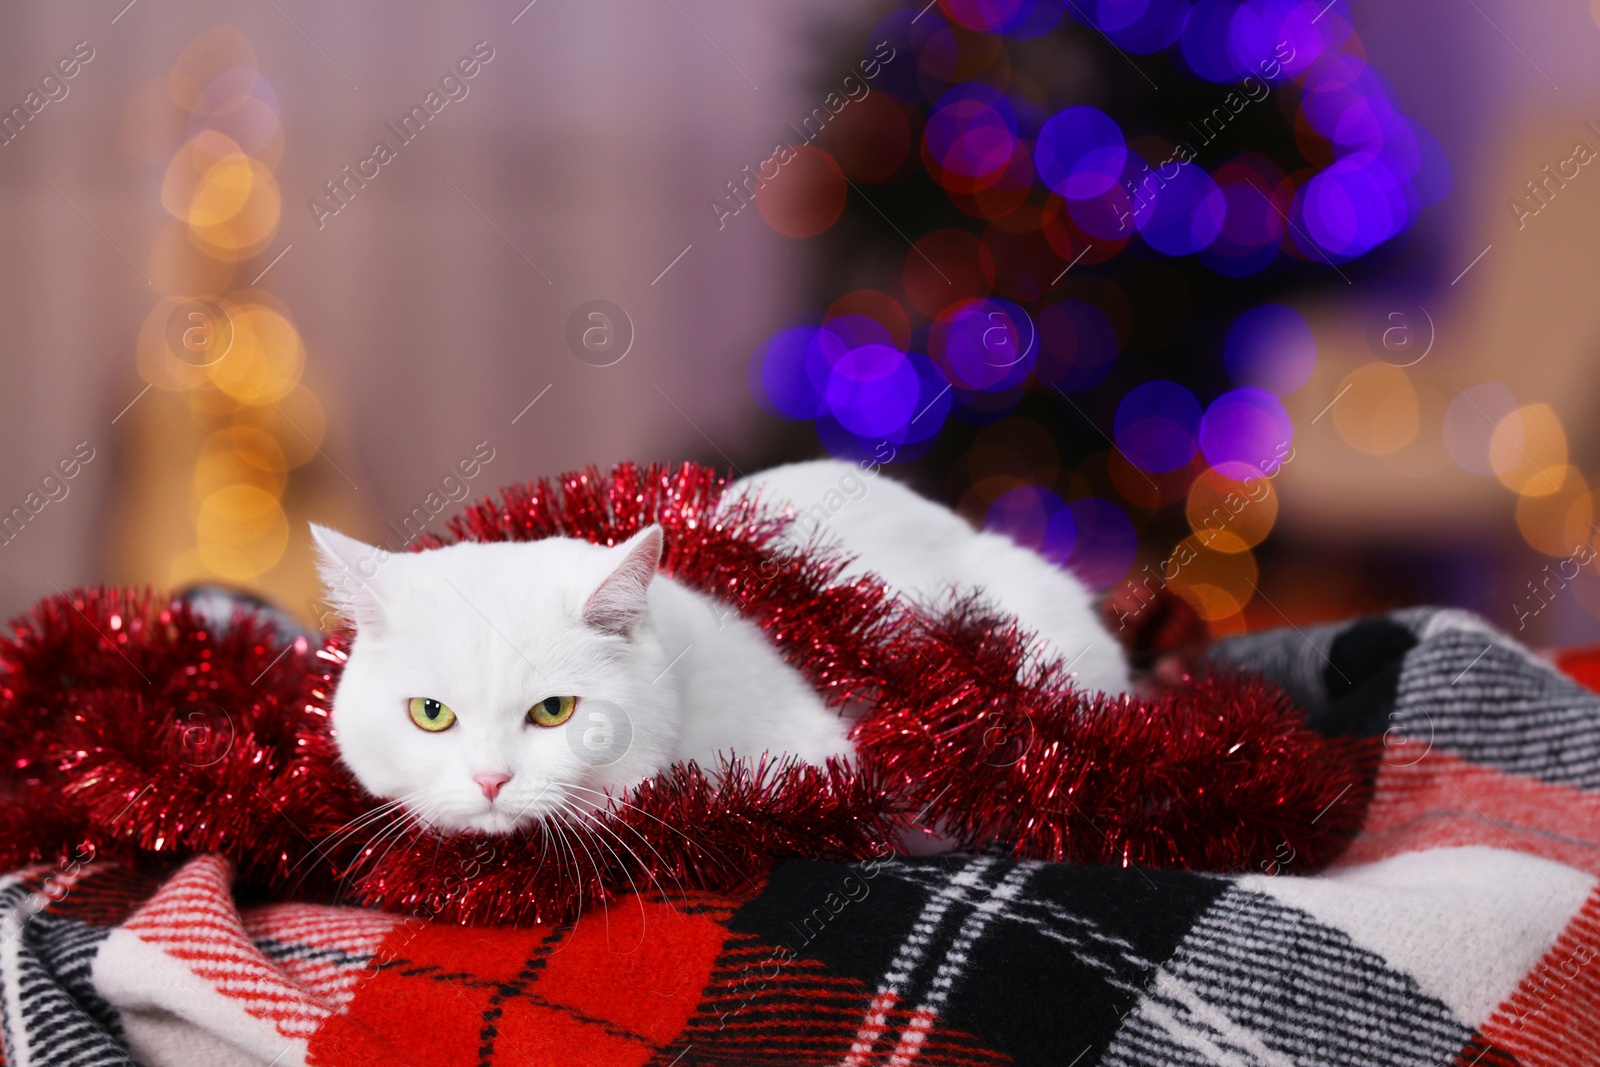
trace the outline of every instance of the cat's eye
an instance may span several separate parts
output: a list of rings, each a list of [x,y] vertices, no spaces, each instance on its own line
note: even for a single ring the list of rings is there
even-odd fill
[[[429,698],[413,697],[408,700],[408,710],[412,721],[421,729],[431,732],[439,732],[447,729],[455,723],[456,716],[452,709],[437,700]]]
[[[552,696],[534,705],[528,712],[528,722],[543,727],[554,727],[565,723],[573,714],[577,701],[576,696]]]

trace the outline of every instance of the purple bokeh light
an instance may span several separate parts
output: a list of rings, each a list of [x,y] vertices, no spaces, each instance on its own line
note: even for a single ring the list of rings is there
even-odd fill
[[[1215,468],[1228,463],[1238,463],[1269,473],[1274,472],[1292,445],[1293,429],[1289,416],[1281,403],[1271,394],[1257,388],[1243,387],[1225,393],[1210,404],[1201,420],[1199,442],[1207,462]]]
[[[1055,492],[1041,487],[1023,486],[1006,492],[996,499],[987,512],[984,523],[985,529],[1005,535],[1018,544],[1034,550],[1059,565],[1068,558],[1076,543],[1076,526],[1069,508]]]
[[[968,83],[950,90],[936,102],[925,127],[924,140],[930,154],[940,167],[962,177],[971,178],[994,174],[1008,166],[1017,146],[1017,118],[1009,100],[996,90],[982,83]]]

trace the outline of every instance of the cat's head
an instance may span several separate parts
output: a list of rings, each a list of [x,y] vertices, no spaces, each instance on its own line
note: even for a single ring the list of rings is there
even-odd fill
[[[569,538],[499,543],[464,543],[421,552],[390,553],[322,527],[311,527],[328,596],[357,632],[333,701],[332,720],[341,757],[363,786],[440,831],[506,833],[544,816],[574,815],[604,805],[600,790],[634,784],[668,764],[680,714],[674,689],[652,684],[667,660],[648,622],[648,595],[663,547],[660,527],[649,527],[612,549]]]

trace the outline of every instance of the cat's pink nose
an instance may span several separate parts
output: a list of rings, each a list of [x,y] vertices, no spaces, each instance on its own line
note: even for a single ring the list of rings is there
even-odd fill
[[[472,779],[479,784],[485,796],[491,801],[495,799],[502,786],[513,776],[509,773],[498,772],[496,773],[481,773],[472,775]]]

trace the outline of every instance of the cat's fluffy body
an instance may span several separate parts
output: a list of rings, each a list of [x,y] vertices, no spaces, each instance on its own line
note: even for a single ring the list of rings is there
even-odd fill
[[[662,533],[654,526],[614,549],[566,538],[485,544],[464,543],[426,552],[391,554],[320,527],[312,527],[329,595],[358,631],[333,702],[333,724],[342,759],[366,788],[440,831],[505,833],[539,817],[579,814],[673,763],[690,759],[714,769],[719,753],[747,757],[784,753],[812,762],[850,754],[847,723],[788,665],[754,624],[705,596],[656,573]],[[1087,688],[1125,689],[1128,675],[1116,643],[1097,623],[1087,592],[1075,579],[1001,537],[975,532],[956,516],[882,476],[868,479],[851,464],[825,461],[778,468],[732,487],[801,513],[843,491],[848,504],[829,513],[828,531],[859,557],[851,572],[871,570],[910,595],[935,600],[952,586],[980,586],[1071,658]],[[439,700],[456,714],[450,728],[431,733],[413,724],[406,705],[413,696]],[[529,722],[529,708],[551,696],[577,696],[573,718],[553,728]],[[802,520],[788,536],[799,541],[829,534]],[[494,796],[474,779],[509,775]]]
[[[795,510],[795,520],[784,537],[791,544],[833,546],[854,557],[843,572],[846,577],[874,573],[900,594],[938,605],[953,590],[978,590],[1042,639],[1047,649],[1069,661],[1082,689],[1122,693],[1130,685],[1127,663],[1120,645],[1102,626],[1087,588],[1076,577],[1000,534],[976,530],[954,512],[877,473],[879,465],[858,466],[838,461],[823,460],[787,465],[754,475],[730,486],[730,495],[754,492],[765,502]]]

